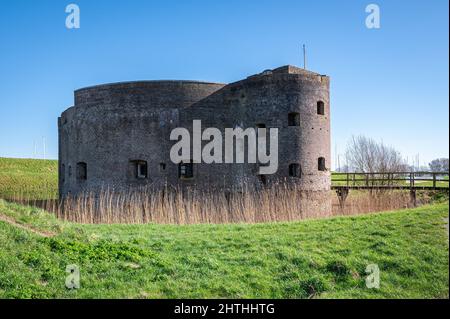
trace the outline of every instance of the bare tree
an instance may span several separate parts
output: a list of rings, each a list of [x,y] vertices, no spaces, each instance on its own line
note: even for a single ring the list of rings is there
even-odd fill
[[[406,165],[399,151],[392,147],[386,145],[381,142],[377,142],[370,138],[363,136],[353,136],[347,145],[346,154],[347,163],[351,169],[357,172],[368,173],[375,173],[373,172],[385,173],[398,172],[406,169]]]

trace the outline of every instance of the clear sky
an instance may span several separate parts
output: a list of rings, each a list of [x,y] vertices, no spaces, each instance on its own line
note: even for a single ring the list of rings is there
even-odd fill
[[[448,0],[421,1],[323,0],[318,1],[242,0],[210,1],[66,0],[0,0],[0,157],[33,157],[36,140],[38,157],[43,157],[42,138],[46,138],[47,158],[57,158],[57,117],[68,107],[73,105],[73,91],[81,87],[110,82],[153,79],[188,79],[221,82],[232,82],[266,69],[289,64],[302,66],[301,45],[305,42],[308,52],[308,69],[331,76],[332,152],[344,153],[346,143],[352,135],[363,134],[395,147],[410,159],[419,153],[421,164],[437,157],[449,157],[449,33]],[[70,2],[79,5],[81,12],[81,28],[69,30],[65,25],[65,8]],[[377,3],[381,11],[381,29],[366,29],[366,5]]]

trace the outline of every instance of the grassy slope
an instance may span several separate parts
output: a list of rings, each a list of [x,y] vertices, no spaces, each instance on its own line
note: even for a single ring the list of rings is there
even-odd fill
[[[448,204],[441,204],[403,211],[354,217],[342,217],[323,220],[273,224],[243,225],[202,225],[186,226],[152,225],[79,225],[59,222],[42,211],[29,209],[0,201],[0,212],[37,228],[59,232],[55,238],[44,238],[0,221],[0,297],[109,297],[128,298],[219,297],[306,298],[311,296],[325,298],[448,298],[449,262],[448,241],[443,219],[448,216]],[[78,264],[81,269],[81,289],[71,292],[64,287],[66,264]],[[366,265],[377,263],[381,270],[381,289],[366,289],[364,282]]]
[[[42,231],[60,233],[55,238],[42,238],[35,234],[0,221],[0,297],[224,297],[276,297],[299,298],[313,296],[327,298],[340,297],[425,297],[448,297],[448,243],[443,225],[443,218],[448,216],[448,205],[444,204],[395,213],[281,224],[198,226],[124,225],[78,225],[61,222],[42,211],[0,201],[0,213]],[[54,198],[57,190],[57,161],[28,160],[0,158],[0,197],[10,197],[19,192],[23,192],[33,199]],[[73,262],[81,266],[82,288],[77,291],[69,291],[64,287],[65,267]],[[370,263],[377,263],[381,269],[381,290],[369,290],[364,286],[365,266]]]
[[[10,198],[19,193],[22,193],[31,199],[38,199],[57,198],[57,179],[58,165],[56,160],[13,159],[5,158],[0,158],[0,198]]]

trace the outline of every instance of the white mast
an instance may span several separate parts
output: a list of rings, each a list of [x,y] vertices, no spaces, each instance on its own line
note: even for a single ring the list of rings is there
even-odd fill
[[[45,161],[46,157],[46,141],[44,136],[43,138],[43,158]]]

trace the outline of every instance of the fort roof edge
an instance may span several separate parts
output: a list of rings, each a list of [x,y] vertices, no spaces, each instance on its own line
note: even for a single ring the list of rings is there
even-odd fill
[[[123,81],[107,83],[100,84],[83,87],[75,90],[74,93],[75,93],[87,90],[105,88],[124,85],[154,84],[163,84],[172,83],[189,84],[212,85],[222,85],[224,86],[237,83],[247,79],[263,75],[266,73],[279,74],[289,74],[306,75],[310,75],[324,77],[330,77],[327,75],[325,75],[292,65],[285,65],[272,69],[268,69],[261,72],[250,75],[240,80],[228,83],[206,81],[200,80],[187,80],[167,79],[143,80]]]

